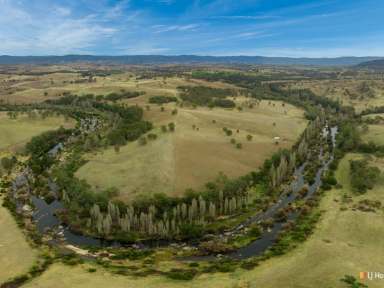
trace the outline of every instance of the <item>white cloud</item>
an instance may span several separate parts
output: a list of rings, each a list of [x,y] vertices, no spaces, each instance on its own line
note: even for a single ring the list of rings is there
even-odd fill
[[[189,24],[185,25],[155,25],[151,27],[154,28],[154,33],[161,33],[175,31],[194,31],[201,25],[197,24]]]
[[[91,14],[84,17],[74,17],[70,8],[59,6],[45,7],[41,10],[31,11],[30,7],[21,5],[22,2],[13,2],[6,0],[0,0],[2,5],[0,11],[0,24],[2,27],[0,30],[0,54],[23,55],[30,55],[80,53],[102,41],[105,41],[117,32],[117,29],[108,26],[103,24],[98,20],[100,15]],[[53,10],[55,13],[48,13]]]
[[[71,15],[71,9],[66,7],[62,7],[58,6],[59,7],[56,7],[54,11],[60,16],[67,16]]]

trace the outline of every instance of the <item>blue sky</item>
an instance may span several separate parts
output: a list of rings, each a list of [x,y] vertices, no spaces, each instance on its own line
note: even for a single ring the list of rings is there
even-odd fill
[[[0,54],[15,55],[54,55],[77,54],[114,55],[161,54],[168,55],[190,54],[205,55],[249,55],[309,57],[362,56],[384,56],[384,0],[306,0],[211,0],[75,0],[0,0]]]

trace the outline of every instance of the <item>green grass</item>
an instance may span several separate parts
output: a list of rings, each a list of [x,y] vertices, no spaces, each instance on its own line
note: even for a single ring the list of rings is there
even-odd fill
[[[37,252],[31,248],[26,241],[25,237],[10,214],[7,209],[1,206],[2,200],[0,197],[0,268],[0,284],[11,278],[24,273],[27,272],[34,262],[37,257]]]
[[[73,125],[73,121],[66,122],[63,117],[49,117],[45,119],[42,119],[39,117],[35,119],[31,119],[24,115],[18,116],[18,119],[9,119],[5,112],[0,112],[0,152],[6,150],[14,150],[23,146],[29,139],[46,131],[56,129],[62,126],[69,127]]]
[[[367,142],[371,141],[375,143],[375,144],[384,145],[384,126],[383,124],[379,125],[368,125],[369,129],[367,133],[363,134],[363,140]]]
[[[96,154],[85,155],[89,162],[78,170],[77,176],[87,181],[98,190],[114,187],[119,189],[121,199],[128,201],[141,194],[149,195],[155,193],[162,192],[171,196],[179,196],[188,188],[201,189],[204,184],[215,179],[221,171],[229,177],[239,177],[257,168],[278,149],[290,147],[304,129],[307,123],[303,116],[303,111],[290,105],[283,106],[277,101],[275,106],[269,105],[267,101],[263,101],[260,105],[252,109],[245,109],[241,112],[235,110],[199,108],[195,109],[179,108],[177,115],[170,115],[175,104],[167,104],[165,111],[161,112],[159,106],[152,106],[150,111],[146,111],[145,117],[153,122],[156,128],[154,131],[158,136],[157,140],[150,140],[147,145],[141,146],[136,142],[125,145],[118,154],[111,148]],[[175,132],[160,132],[160,126],[168,123],[173,121],[176,125]],[[237,149],[230,142],[231,137],[242,144],[242,149]],[[273,139],[276,135],[282,138],[280,145],[275,145]],[[223,131],[224,127],[231,129],[233,134],[229,137]],[[247,140],[247,135],[252,135],[252,141]],[[239,104],[244,99],[239,99]]]
[[[290,288],[347,287],[339,280],[346,275],[351,275],[358,278],[360,271],[378,271],[384,266],[384,247],[379,240],[384,238],[383,219],[383,211],[371,212],[363,212],[351,209],[354,204],[363,199],[380,200],[384,204],[384,181],[380,182],[375,188],[360,196],[353,196],[353,203],[349,203],[348,209],[344,211],[339,209],[344,205],[341,201],[343,194],[353,195],[349,188],[349,160],[363,157],[357,154],[349,154],[341,162],[336,174],[338,181],[343,185],[343,189],[334,189],[327,192],[322,200],[319,208],[325,211],[322,216],[314,232],[305,243],[285,255],[267,260],[252,270],[248,271],[239,269],[234,272],[226,273],[205,274],[198,276],[191,281],[181,281],[171,280],[161,276],[151,276],[140,278],[133,278],[114,275],[103,272],[93,273],[91,277],[87,271],[87,267],[69,267],[58,264],[53,265],[50,269],[39,278],[26,285],[27,288],[36,287],[43,288],[54,287],[59,278],[61,288],[92,287],[99,288],[114,284],[113,287],[168,287],[172,288],[181,287],[204,287],[208,288],[219,287],[261,287],[266,288],[285,287]],[[383,287],[382,280],[366,281],[370,288]],[[370,162],[384,171],[384,160],[375,158]]]

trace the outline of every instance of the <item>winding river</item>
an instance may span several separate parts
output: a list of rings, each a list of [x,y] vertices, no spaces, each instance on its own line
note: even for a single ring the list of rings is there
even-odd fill
[[[31,200],[35,208],[32,217],[36,225],[37,229],[41,234],[45,234],[48,230],[55,231],[55,238],[50,242],[55,243],[63,243],[75,246],[117,247],[128,245],[114,241],[107,241],[100,239],[77,234],[73,232],[67,227],[61,224],[59,219],[55,216],[57,211],[64,208],[64,205],[57,199],[48,204],[45,200],[32,195]],[[229,232],[234,234],[253,223],[257,223],[272,218],[281,209],[289,206],[298,196],[298,191],[305,185],[304,176],[304,171],[306,164],[305,163],[294,171],[294,179],[290,184],[290,189],[291,193],[283,193],[278,201],[264,212],[259,213],[249,218]],[[261,237],[247,245],[225,255],[234,259],[243,259],[260,255],[273,245],[286,222],[276,222],[273,226],[261,235]],[[322,165],[317,171],[314,183],[309,186],[309,190],[304,199],[307,199],[313,196],[321,185],[321,177],[333,159],[333,151],[328,160],[323,160]],[[137,246],[143,249],[168,245],[172,243],[171,241],[151,241],[153,242],[138,244]],[[28,174],[23,172],[14,181],[12,186],[14,194],[19,186],[28,182]],[[216,255],[209,255],[207,256],[199,256],[193,257],[193,261],[214,259]],[[333,147],[335,147],[335,137],[337,133],[337,127],[333,127],[328,130],[330,130]],[[300,212],[294,211],[289,213],[287,221],[294,221],[298,216]],[[56,193],[58,187],[50,180],[49,185],[52,192]],[[325,133],[324,137],[327,137],[328,129],[324,129]],[[322,159],[323,154],[321,149],[319,157]]]

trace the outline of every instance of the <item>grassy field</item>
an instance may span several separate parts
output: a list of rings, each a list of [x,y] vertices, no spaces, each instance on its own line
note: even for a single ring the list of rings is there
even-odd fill
[[[328,191],[321,202],[320,207],[324,213],[314,233],[303,245],[283,256],[270,259],[250,271],[238,270],[233,273],[204,274],[189,282],[174,281],[159,276],[153,277],[135,278],[112,275],[100,268],[96,273],[89,274],[84,266],[72,267],[55,264],[39,278],[28,284],[24,287],[36,287],[43,288],[54,287],[60,278],[60,287],[64,288],[113,286],[117,288],[122,287],[205,287],[209,288],[218,287],[255,287],[271,288],[280,287],[293,288],[348,287],[338,280],[346,275],[358,276],[360,271],[380,271],[384,264],[384,246],[379,244],[384,235],[382,227],[383,211],[371,212],[364,212],[352,209],[353,204],[363,199],[378,200],[384,203],[384,179],[377,184],[375,188],[360,196],[355,196],[350,192],[349,177],[349,160],[363,157],[356,154],[349,154],[341,162],[336,175],[339,182],[343,185],[343,189],[335,189]],[[382,280],[364,281],[370,288],[383,287]],[[371,165],[377,165],[384,173],[384,160],[375,158],[371,161]],[[341,200],[343,194],[352,195],[353,203],[343,204]],[[339,209],[346,205],[346,210]]]
[[[29,245],[26,241],[21,231],[12,217],[6,209],[1,206],[2,202],[2,198],[0,196],[0,268],[0,284],[12,277],[27,272],[30,267],[36,258],[37,254]]]
[[[88,78],[75,71],[65,73],[60,72],[35,76],[23,75],[8,75],[0,74],[0,101],[12,103],[29,103],[40,102],[48,99],[60,97],[66,92],[82,95],[91,93],[97,95],[102,94],[104,95],[113,92],[119,92],[123,89],[127,91],[142,91],[146,93],[139,101],[144,100],[145,102],[149,96],[160,95],[174,96],[178,94],[177,87],[185,85],[193,86],[196,85],[202,85],[220,88],[236,88],[235,86],[219,82],[209,82],[201,80],[187,79],[176,77],[170,77],[165,80],[161,77],[149,79],[137,79],[133,73],[129,72],[124,72],[103,77],[99,76],[93,77],[97,81],[87,82]],[[70,69],[70,67],[61,67],[61,69]]]
[[[158,139],[150,142],[145,146],[140,146],[137,142],[131,143],[121,148],[118,154],[112,148],[96,154],[86,155],[90,161],[78,171],[77,176],[86,180],[96,188],[103,189],[114,186],[120,190],[120,199],[129,200],[140,194],[148,195],[155,192],[163,192],[169,195],[177,196],[188,188],[198,189],[207,182],[214,179],[221,172],[230,177],[237,177],[256,169],[267,158],[274,152],[281,148],[291,146],[306,126],[306,122],[303,118],[303,111],[290,105],[283,107],[281,102],[273,102],[263,101],[253,108],[245,108],[241,112],[234,110],[199,108],[178,108],[178,115],[170,115],[174,104],[165,105],[165,112],[160,112],[160,106],[151,106],[151,110],[145,112],[145,117],[154,123]],[[176,131],[164,133],[160,131],[159,126],[173,121],[176,125]],[[242,149],[237,149],[230,141],[231,137],[243,144]],[[233,131],[233,136],[226,136],[222,127],[227,127]],[[275,145],[273,139],[276,135],[282,139],[279,145]],[[252,142],[246,139],[247,135],[252,135]],[[240,105],[245,99],[236,99]]]
[[[373,125],[368,125],[369,129],[368,132],[364,133],[363,136],[363,140],[367,142],[371,141],[375,143],[380,145],[384,145],[384,125],[382,124]]]
[[[339,79],[335,80],[316,80],[300,81],[292,86],[296,88],[307,88],[312,90],[315,94],[340,101],[344,105],[353,106],[357,112],[361,111],[369,107],[382,106],[384,105],[384,88],[383,81],[379,80]],[[367,84],[368,90],[363,90],[362,86]]]
[[[49,117],[45,119],[38,118],[32,119],[25,115],[21,115],[16,119],[11,119],[7,116],[6,112],[0,112],[0,152],[6,150],[10,150],[14,151],[21,147],[32,137],[46,131],[59,128],[61,126],[68,127],[72,127],[75,123],[71,120],[67,121],[62,117]]]

